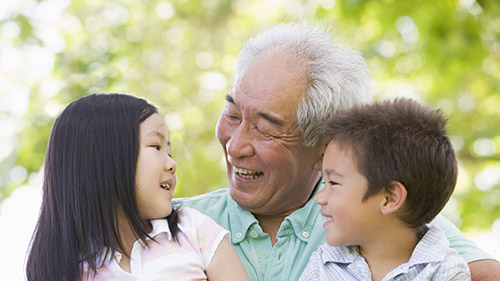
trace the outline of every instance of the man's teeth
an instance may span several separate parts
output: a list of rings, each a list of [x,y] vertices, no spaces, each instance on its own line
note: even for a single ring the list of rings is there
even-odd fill
[[[160,184],[160,187],[164,189],[169,190],[171,189],[171,186],[168,184]]]
[[[255,170],[246,169],[242,168],[238,168],[233,166],[234,171],[240,176],[244,178],[251,179],[256,179],[262,176],[263,174],[263,172]]]

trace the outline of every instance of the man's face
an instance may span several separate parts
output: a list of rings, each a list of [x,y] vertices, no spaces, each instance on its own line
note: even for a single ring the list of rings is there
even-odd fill
[[[287,215],[304,205],[309,198],[320,175],[322,144],[312,147],[303,146],[304,141],[297,124],[296,111],[298,104],[307,86],[303,76],[286,61],[283,55],[275,52],[259,54],[250,64],[242,77],[227,97],[227,104],[219,119],[216,130],[216,135],[223,147],[226,158],[230,193],[233,199],[243,208],[255,214],[268,216]]]

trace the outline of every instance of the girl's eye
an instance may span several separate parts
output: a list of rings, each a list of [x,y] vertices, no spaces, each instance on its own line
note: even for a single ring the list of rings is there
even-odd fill
[[[333,181],[332,181],[327,182],[331,185],[338,185],[338,183]]]
[[[152,147],[159,151],[161,150],[161,146],[159,145],[152,145]]]

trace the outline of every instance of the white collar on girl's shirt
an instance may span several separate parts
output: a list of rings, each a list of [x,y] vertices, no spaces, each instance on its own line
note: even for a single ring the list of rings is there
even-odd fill
[[[172,235],[169,228],[168,221],[165,219],[156,219],[150,221],[152,226],[152,230],[148,235],[153,238],[162,233],[166,233],[165,234],[168,240],[172,240]],[[114,259],[119,263],[123,255],[117,251],[112,254],[110,250],[102,249],[96,260],[96,268],[101,267],[105,263],[109,265]],[[151,240],[147,237],[146,240],[139,239],[134,242],[134,247],[137,243],[141,243],[143,247],[147,241]],[[82,261],[84,269],[88,267],[88,261]]]
[[[170,240],[172,240],[172,235],[170,231],[167,219],[156,219],[150,221],[152,225],[152,230],[149,234],[149,236],[153,238],[161,233],[165,233],[167,235],[167,239]]]

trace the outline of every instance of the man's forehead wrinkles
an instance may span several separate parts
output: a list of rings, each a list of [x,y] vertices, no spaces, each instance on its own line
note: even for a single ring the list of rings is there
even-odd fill
[[[256,110],[256,115],[275,125],[282,127],[285,123],[282,119],[276,116],[273,116],[274,114],[257,109]],[[232,95],[231,94],[227,94],[225,98],[227,102],[237,106],[237,104]]]

